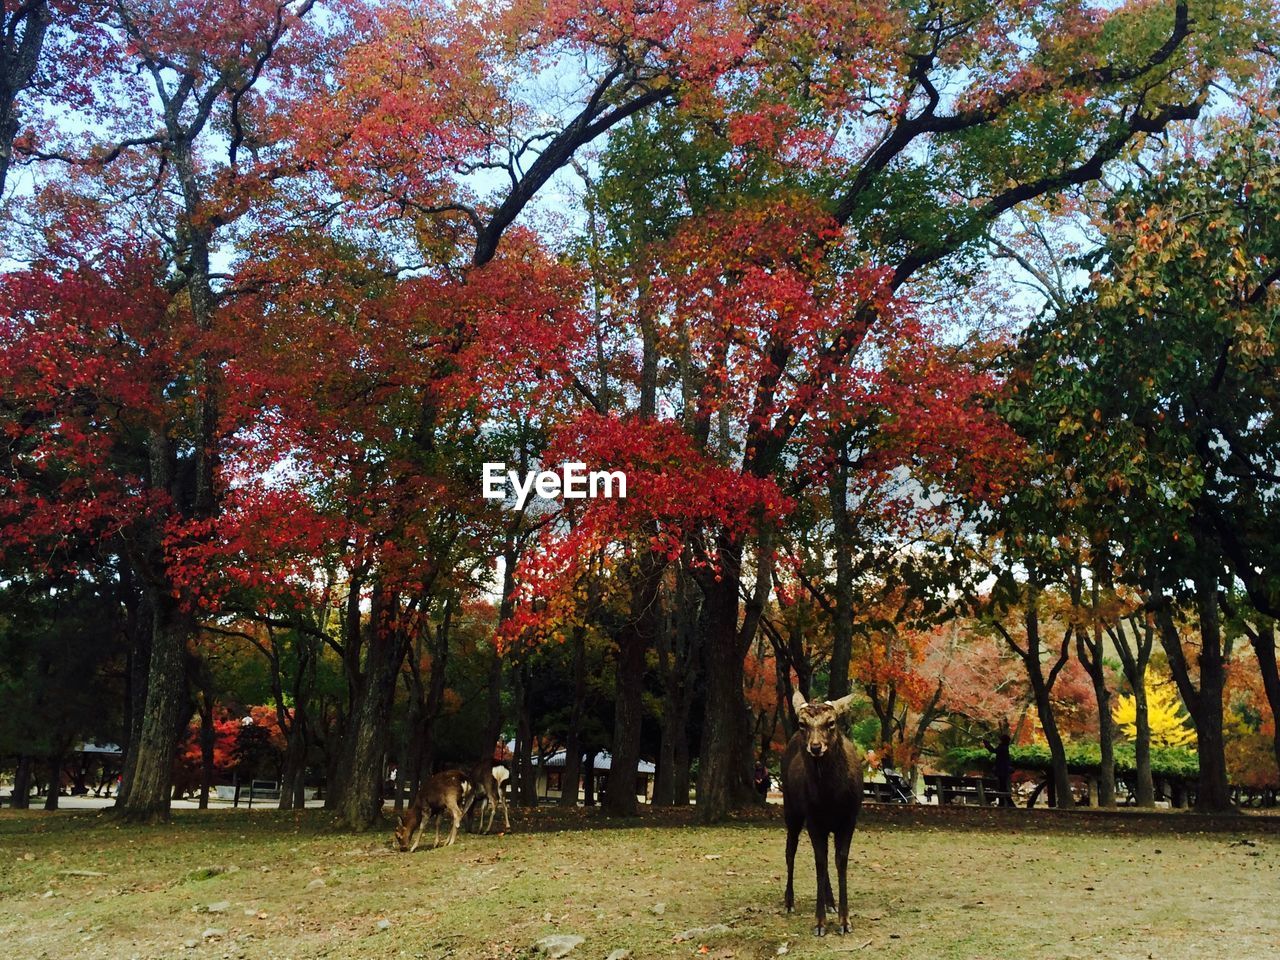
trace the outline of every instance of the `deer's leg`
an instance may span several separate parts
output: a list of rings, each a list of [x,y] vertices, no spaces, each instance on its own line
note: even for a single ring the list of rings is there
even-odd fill
[[[487,834],[491,831],[496,816],[497,804],[496,787],[492,782],[486,785],[484,798],[489,816],[488,823],[483,832]],[[482,815],[485,809],[482,808]]]
[[[839,932],[846,935],[849,931],[847,899],[847,872],[850,848],[853,834],[853,824],[838,830],[835,835],[835,849],[839,894],[839,900],[838,907],[840,926]]]
[[[508,805],[500,786],[497,791],[497,796],[504,818],[504,827],[505,831],[510,832],[511,828],[508,812]]]
[[[449,835],[445,845],[449,846],[454,844],[463,816],[460,806],[456,803],[452,803],[449,807],[452,822]]]
[[[461,806],[462,816],[466,823],[466,828],[468,832],[474,833],[476,830],[475,822],[476,812],[475,806],[477,798],[477,791],[469,785],[464,792]],[[480,814],[482,818],[482,809]]]
[[[787,878],[784,903],[788,914],[794,910],[794,894],[793,881],[795,856],[803,823],[799,821],[794,822],[788,821],[786,826],[787,830],[786,845],[786,856]]]
[[[439,838],[442,815],[442,811],[434,812],[433,817],[435,824],[435,832],[433,848],[437,848],[440,844]]]
[[[814,856],[817,886],[815,935],[822,937],[826,933],[825,922],[827,903],[830,896],[830,886],[828,872],[828,832],[811,825],[808,831]]]
[[[820,890],[819,895],[823,900],[827,910],[836,910],[836,902],[832,886],[830,880],[829,871],[824,865],[819,881],[819,886]],[[823,862],[827,864],[828,846],[825,837],[823,843]]]
[[[426,823],[425,818],[420,816],[418,822],[416,829],[412,832],[412,841],[409,851],[412,854],[417,848],[421,839]]]

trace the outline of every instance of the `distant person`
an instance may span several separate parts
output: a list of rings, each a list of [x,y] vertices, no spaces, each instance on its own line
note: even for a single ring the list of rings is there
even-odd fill
[[[756,762],[753,779],[756,791],[760,798],[761,802],[766,802],[771,785],[771,778],[767,768],[761,760]]]
[[[1000,806],[1013,807],[1011,796],[1011,784],[1012,764],[1010,755],[1011,739],[1008,733],[1002,733],[998,742],[994,747],[985,737],[982,744],[994,755],[993,768],[997,782],[997,788],[1001,794],[998,801]]]

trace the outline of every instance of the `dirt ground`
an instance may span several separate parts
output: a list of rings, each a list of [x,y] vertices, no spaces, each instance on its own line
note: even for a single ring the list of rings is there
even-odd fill
[[[453,848],[395,854],[386,834],[357,835],[332,831],[323,811],[178,812],[169,826],[121,827],[104,814],[0,811],[0,950],[21,958],[486,958],[539,956],[533,945],[546,936],[582,936],[570,960],[602,960],[620,949],[635,957],[794,958],[1093,958],[1116,960],[1250,960],[1280,956],[1280,818],[1255,816],[1204,818],[1195,815],[868,807],[857,835],[850,870],[852,934],[818,939],[812,934],[815,879],[806,840],[797,859],[797,912],[783,912],[783,832],[776,807],[714,829],[692,826],[687,810],[617,823],[583,811],[516,811],[511,834],[462,837]]]

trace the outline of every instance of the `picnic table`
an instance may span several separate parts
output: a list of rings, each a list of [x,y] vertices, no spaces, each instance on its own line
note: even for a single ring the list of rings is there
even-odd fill
[[[937,796],[940,805],[955,803],[964,804],[988,805],[1003,799],[1011,802],[1010,792],[1000,790],[998,779],[991,777],[956,776],[948,775],[926,774],[924,780],[926,787],[926,797]]]

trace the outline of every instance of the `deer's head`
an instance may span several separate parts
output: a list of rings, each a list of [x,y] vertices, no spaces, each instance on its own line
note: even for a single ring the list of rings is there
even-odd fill
[[[404,815],[398,817],[394,835],[395,842],[402,853],[409,850],[412,837],[421,820],[421,811],[415,806],[409,808]]]
[[[804,748],[809,755],[816,758],[822,757],[834,749],[840,738],[838,721],[853,703],[853,694],[834,701],[806,701],[798,691],[793,694],[793,702],[799,725],[799,732],[804,739]]]

